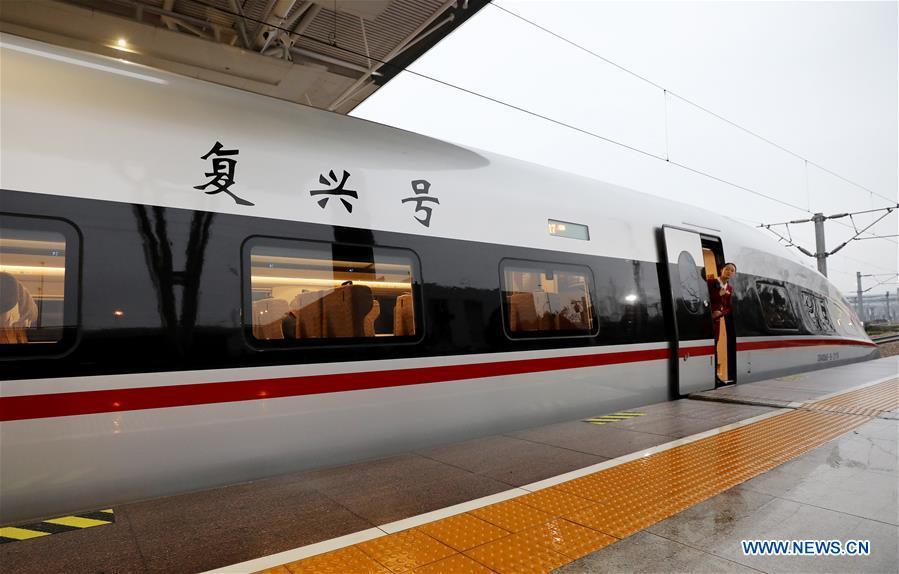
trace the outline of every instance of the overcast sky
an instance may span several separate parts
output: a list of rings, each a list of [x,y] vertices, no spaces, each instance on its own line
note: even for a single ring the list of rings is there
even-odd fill
[[[496,0],[418,60],[409,70],[446,81],[732,182],[797,207],[791,207],[633,151],[408,73],[403,72],[359,106],[353,115],[457,143],[527,160],[715,210],[754,224],[801,219],[818,210],[828,214],[896,204],[898,171],[897,2],[626,2],[539,0]],[[856,241],[829,259],[829,277],[845,292],[855,292],[855,273],[880,274],[897,272],[897,238]],[[885,197],[879,197],[843,181],[692,106],[678,96],[705,107]],[[522,16],[651,81],[644,81],[507,13],[497,5]],[[833,221],[826,226],[828,250],[850,237],[853,231]],[[812,224],[790,227],[796,241],[814,251]],[[879,234],[897,234],[896,212],[872,229]],[[897,291],[893,279],[873,292]],[[856,218],[860,226],[873,220],[869,215]],[[886,277],[864,279],[867,288]]]

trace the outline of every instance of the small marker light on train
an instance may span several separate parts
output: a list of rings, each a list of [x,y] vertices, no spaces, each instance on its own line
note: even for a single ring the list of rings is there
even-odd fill
[[[625,296],[625,301],[629,303],[633,303],[637,301],[638,297],[636,294],[627,294],[629,295]]]
[[[124,311],[120,309],[116,309],[115,311],[114,309],[113,315],[116,317],[120,317],[124,316]]]

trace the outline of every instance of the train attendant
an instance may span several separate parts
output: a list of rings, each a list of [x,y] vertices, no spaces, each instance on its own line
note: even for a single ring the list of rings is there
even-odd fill
[[[718,346],[720,335],[725,327],[726,319],[731,313],[731,308],[733,288],[729,283],[730,278],[736,274],[736,264],[727,262],[721,270],[719,277],[708,279],[712,316],[714,323],[713,327],[716,347]],[[728,376],[727,353],[726,346],[724,352],[719,354],[718,368],[718,378],[725,384],[732,382]]]

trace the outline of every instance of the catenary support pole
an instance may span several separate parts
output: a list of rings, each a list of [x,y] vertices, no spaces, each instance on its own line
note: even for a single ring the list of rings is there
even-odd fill
[[[863,296],[862,285],[862,278],[860,270],[857,274],[857,310],[858,316],[863,322],[865,317],[864,312]]]
[[[827,275],[827,265],[826,260],[827,256],[824,232],[824,222],[827,218],[821,213],[815,213],[812,219],[814,223],[816,242],[816,251],[815,255],[819,272],[826,277]]]

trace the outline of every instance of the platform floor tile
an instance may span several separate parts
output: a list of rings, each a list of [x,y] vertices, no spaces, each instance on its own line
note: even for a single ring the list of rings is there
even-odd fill
[[[389,570],[356,547],[351,546],[312,557],[307,559],[284,565],[291,574],[391,574]],[[285,574],[276,569],[269,569],[264,574]]]
[[[438,561],[414,570],[412,574],[492,574],[495,572],[465,555],[461,554],[457,554],[445,559]]]
[[[618,539],[593,529],[585,527],[563,519],[555,519],[555,520],[529,528],[517,534],[521,539],[531,541],[534,546],[543,546],[564,555],[573,560],[577,559],[617,541]]]
[[[468,556],[501,574],[544,574],[571,561],[567,556],[541,546],[535,546],[532,537],[520,534],[514,534],[470,550],[466,552]]]
[[[483,520],[471,514],[465,513],[422,525],[420,529],[428,535],[458,551],[464,551],[508,535],[508,531]]]
[[[530,506],[555,517],[564,515],[596,504],[596,501],[580,497],[562,490],[551,488],[542,490],[525,495],[514,500],[516,502]]]
[[[401,574],[453,555],[456,551],[415,528],[365,542],[358,545],[359,549],[381,564],[385,565],[392,573]]]
[[[541,511],[513,500],[502,502],[471,511],[473,515],[510,532],[517,532],[538,524],[547,522],[554,517],[550,514]]]

